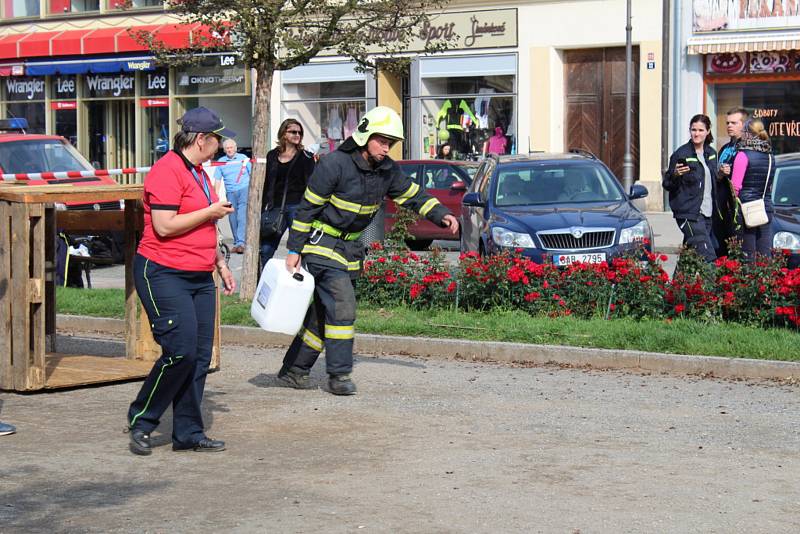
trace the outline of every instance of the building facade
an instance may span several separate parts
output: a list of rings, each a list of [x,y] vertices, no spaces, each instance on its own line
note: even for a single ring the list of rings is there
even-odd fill
[[[306,143],[325,151],[334,149],[355,125],[355,116],[371,105],[389,105],[402,112],[408,141],[396,149],[395,156],[414,159],[435,157],[438,146],[448,142],[461,159],[479,159],[486,151],[486,141],[498,131],[507,138],[507,152],[588,150],[607,163],[620,179],[624,154],[625,94],[625,0],[570,0],[559,2],[532,1],[509,3],[452,1],[444,13],[434,16],[422,35],[458,35],[446,52],[430,56],[414,53],[414,45],[410,48],[411,66],[406,74],[360,74],[353,63],[342,57],[319,57],[307,65],[275,75],[273,91],[273,138],[281,119],[295,117],[307,127]],[[634,176],[652,192],[647,201],[647,209],[663,209],[660,181],[661,155],[661,107],[662,9],[659,2],[635,0],[633,87],[633,136]]]
[[[453,0],[443,13],[435,14],[409,51],[410,67],[406,73],[362,72],[345,57],[322,55],[307,65],[276,74],[272,95],[272,139],[282,119],[294,116],[306,129],[305,143],[324,153],[334,149],[352,130],[359,115],[374,105],[390,105],[402,114],[408,140],[393,153],[396,157],[429,158],[447,141],[461,159],[479,159],[485,152],[489,136],[504,135],[508,152],[588,150],[600,157],[621,179],[625,120],[625,0],[593,0],[478,2]],[[159,69],[132,33],[146,30],[174,47],[192,41],[202,29],[178,22],[153,0],[134,1],[131,9],[121,12],[111,0],[81,1],[71,0],[2,0],[0,32],[0,115],[27,116],[33,131],[64,134],[99,167],[114,167],[150,164],[167,150],[176,120],[188,106],[205,105],[217,109],[240,135],[239,146],[251,145],[253,76],[233,54],[207,55],[200,66]],[[662,15],[660,2],[634,0],[633,143],[635,178],[649,188],[648,208],[660,209]],[[421,53],[425,39],[452,36],[448,51],[428,56]]]
[[[688,121],[696,112],[710,115],[717,148],[728,141],[725,125],[726,112],[732,108],[743,107],[755,117],[762,119],[767,127],[776,153],[800,152],[800,3],[794,0],[779,2],[724,0],[689,0],[674,4],[673,16],[675,33],[672,55],[678,67],[672,72],[673,100],[671,143],[674,148],[688,140]]]

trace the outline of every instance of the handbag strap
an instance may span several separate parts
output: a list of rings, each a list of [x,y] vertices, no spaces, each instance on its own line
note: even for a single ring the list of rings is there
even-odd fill
[[[288,188],[291,172],[296,162],[300,156],[300,151],[297,152],[291,161],[286,173],[286,178],[282,197],[281,206],[281,211],[284,211]],[[276,158],[278,157],[276,154]]]
[[[768,172],[766,176],[765,183],[764,191],[762,194],[762,201],[765,197],[767,188],[768,188],[770,177],[772,164],[773,156],[772,154],[768,154]]]

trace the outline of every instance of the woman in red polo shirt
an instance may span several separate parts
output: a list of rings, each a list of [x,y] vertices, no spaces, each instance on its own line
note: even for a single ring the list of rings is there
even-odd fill
[[[173,405],[173,450],[224,451],[225,443],[205,436],[201,412],[201,404],[206,376],[210,365],[214,332],[216,292],[212,272],[217,270],[225,286],[225,295],[235,291],[234,278],[217,246],[217,220],[234,211],[230,204],[219,201],[209,178],[202,169],[202,164],[216,154],[222,137],[234,137],[235,133],[227,129],[213,110],[201,107],[187,111],[179,122],[182,126],[173,143],[173,149],[156,162],[144,182],[144,230],[134,262],[134,277],[136,289],[148,317],[154,337],[161,347],[162,355],[155,364],[128,412],[131,452],[141,455],[151,455],[150,433],[158,426],[160,418],[169,405]]]

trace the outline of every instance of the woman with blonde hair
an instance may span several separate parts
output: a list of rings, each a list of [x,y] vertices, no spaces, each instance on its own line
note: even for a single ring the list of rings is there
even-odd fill
[[[298,206],[302,198],[309,178],[314,169],[315,163],[312,155],[305,150],[302,141],[304,134],[302,125],[296,119],[290,118],[282,122],[278,131],[277,147],[267,153],[266,181],[262,196],[262,211],[282,207],[284,211],[279,231],[266,235],[262,234],[260,238],[260,261],[262,267],[272,258],[285,231],[291,224]]]
[[[747,259],[752,261],[756,255],[771,256],[773,233],[771,226],[773,210],[771,192],[775,169],[775,163],[769,136],[762,121],[757,119],[749,119],[744,126],[742,136],[737,145],[737,154],[734,160],[731,180],[739,205],[737,217],[738,235],[741,239],[743,251]],[[741,204],[763,198],[768,220],[764,225],[748,227],[743,219]]]

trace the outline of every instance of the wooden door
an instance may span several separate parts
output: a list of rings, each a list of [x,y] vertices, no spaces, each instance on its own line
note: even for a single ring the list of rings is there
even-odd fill
[[[625,148],[625,49],[621,47],[565,51],[565,149],[578,148],[592,152],[607,165],[621,181]],[[634,177],[638,176],[639,143],[638,134],[638,109],[639,105],[638,76],[639,54],[637,46],[633,48],[632,130],[631,149],[634,165]]]

